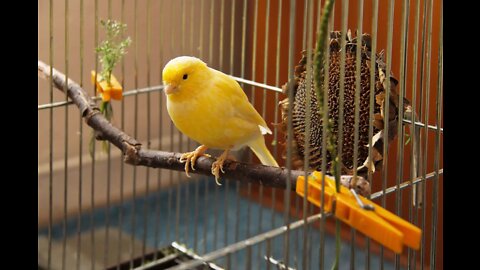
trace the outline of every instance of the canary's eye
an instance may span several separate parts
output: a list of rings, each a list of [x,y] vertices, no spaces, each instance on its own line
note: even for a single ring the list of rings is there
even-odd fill
[[[188,78],[188,74],[184,74],[183,76],[183,80],[186,80]]]

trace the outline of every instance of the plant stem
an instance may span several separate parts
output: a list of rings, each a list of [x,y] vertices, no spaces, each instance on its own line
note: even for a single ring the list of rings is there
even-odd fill
[[[326,130],[327,138],[327,149],[330,154],[331,160],[331,170],[335,180],[336,191],[340,193],[340,163],[339,165],[336,149],[336,140],[333,134],[332,129],[333,122],[328,117],[328,110],[324,116],[323,104],[324,106],[323,91],[324,74],[322,71],[322,67],[324,63],[324,50],[327,43],[328,26],[328,22],[333,8],[334,0],[327,0],[323,9],[318,37],[315,54],[314,65],[314,73],[315,87],[320,115],[321,120],[323,117],[323,126]],[[339,220],[336,220],[336,231],[335,259],[331,269],[337,270],[338,269],[341,245],[340,238],[341,229]]]

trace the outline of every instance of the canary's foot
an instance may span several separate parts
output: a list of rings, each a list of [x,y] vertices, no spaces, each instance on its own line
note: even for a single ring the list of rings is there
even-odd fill
[[[220,171],[223,173],[225,173],[223,169],[223,164],[227,157],[229,151],[228,149],[224,151],[221,156],[217,158],[217,159],[212,165],[212,170],[211,168],[212,173],[215,177],[215,182],[216,180],[217,185],[221,185],[218,180],[219,180],[220,176]]]
[[[198,157],[204,155],[204,152],[208,149],[206,146],[202,145],[198,147],[192,152],[188,152],[181,155],[180,161],[181,163],[185,162],[185,170],[187,177],[190,177],[189,172],[189,167],[190,169],[195,170],[194,166],[196,161]]]

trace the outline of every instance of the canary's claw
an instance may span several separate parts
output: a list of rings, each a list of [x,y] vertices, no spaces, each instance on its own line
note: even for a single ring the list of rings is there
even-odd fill
[[[211,171],[214,176],[215,176],[215,180],[217,184],[217,185],[221,185],[219,181],[218,181],[220,178],[220,170],[222,173],[226,173],[225,172],[223,169],[223,164],[228,154],[229,150],[225,150],[222,154],[212,165]]]
[[[182,163],[186,162],[185,166],[185,170],[187,177],[191,177],[189,174],[189,167],[193,170],[195,170],[194,166],[196,161],[199,156],[204,155],[204,153],[207,149],[208,148],[202,145],[195,149],[195,151],[182,154],[179,161]]]

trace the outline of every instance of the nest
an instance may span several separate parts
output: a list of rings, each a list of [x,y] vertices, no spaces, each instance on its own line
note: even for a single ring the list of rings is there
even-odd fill
[[[390,81],[389,133],[388,144],[397,136],[397,128],[399,113],[398,82],[391,73],[387,78],[383,51],[376,55],[375,89],[374,117],[371,123],[369,119],[370,94],[371,37],[367,34],[362,34],[361,61],[359,119],[359,140],[356,147],[354,141],[355,106],[356,76],[356,38],[352,38],[350,30],[346,36],[346,46],[344,106],[342,165],[342,174],[353,174],[354,148],[358,147],[357,174],[365,177],[370,169],[373,172],[380,170],[382,165],[384,136],[383,137],[384,124],[386,120],[384,117],[385,95],[387,79]],[[294,92],[292,119],[293,126],[292,157],[294,169],[303,169],[306,134],[305,135],[306,119],[306,91],[310,91],[311,118],[310,133],[308,145],[309,151],[309,165],[311,169],[320,170],[322,162],[322,120],[319,116],[318,107],[314,83],[312,78],[311,87],[307,90],[307,61],[306,52],[303,51],[301,60],[295,68],[294,79],[283,86],[284,93],[287,93],[290,83]],[[340,71],[341,32],[335,31],[330,34],[328,106],[329,106],[329,118],[333,123],[333,135],[338,138]],[[279,127],[284,131],[285,145],[287,138],[288,107],[289,103],[288,97],[279,103],[282,114],[282,121]],[[372,162],[368,164],[369,124],[373,125],[373,137]],[[327,153],[327,170],[331,168],[331,156]],[[409,109],[410,103],[404,98],[404,108]]]

